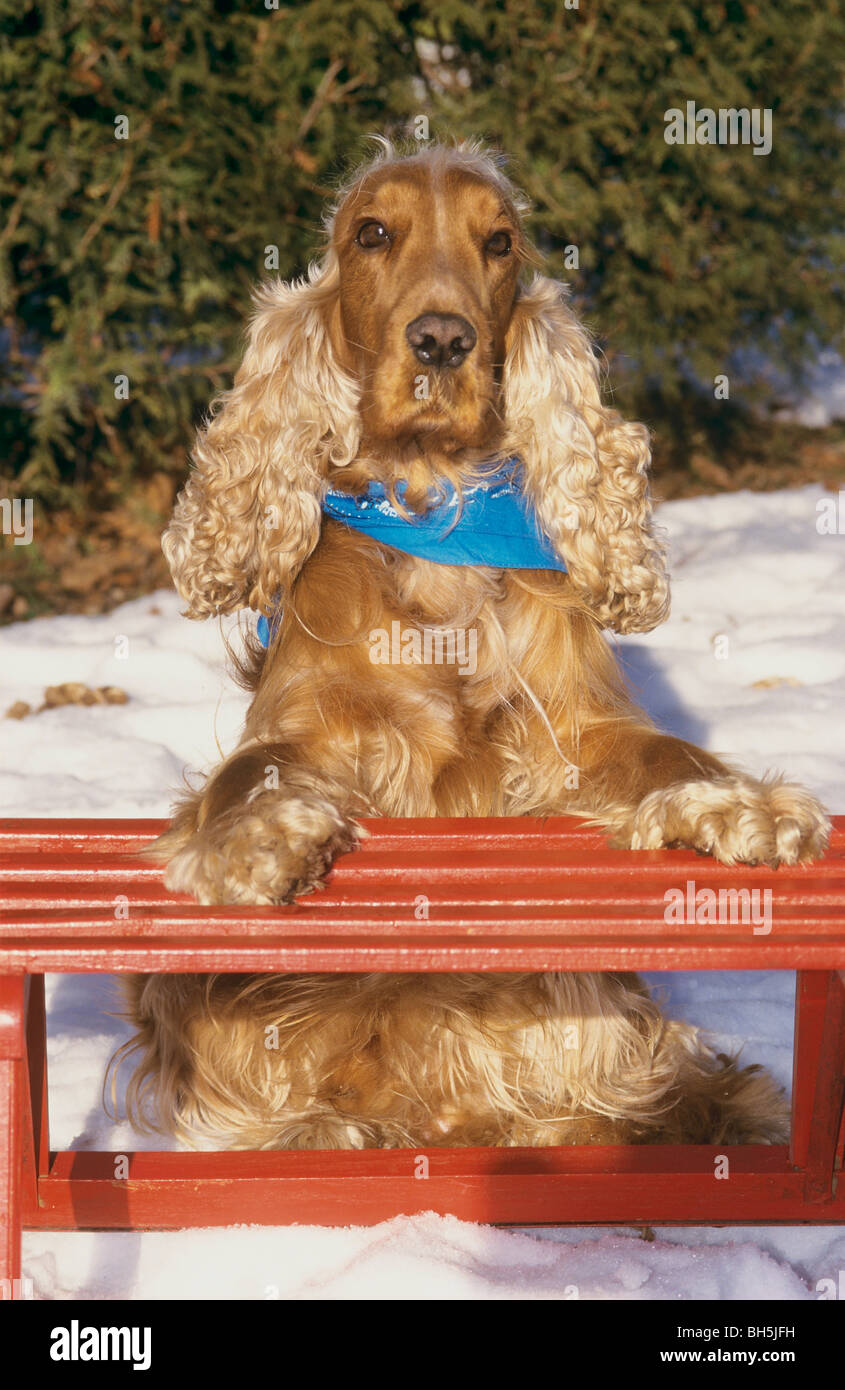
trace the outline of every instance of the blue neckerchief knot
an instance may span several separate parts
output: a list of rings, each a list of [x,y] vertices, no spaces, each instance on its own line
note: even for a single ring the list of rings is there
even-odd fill
[[[542,533],[521,488],[521,468],[518,460],[511,459],[482,481],[463,489],[462,503],[451,484],[443,480],[444,497],[425,513],[412,513],[408,519],[393,506],[382,483],[371,481],[365,494],[357,496],[329,488],[322,503],[324,515],[403,552],[443,565],[479,565],[499,569],[550,569],[566,572],[565,564]],[[270,623],[263,615],[258,622],[257,634],[262,646],[267,647],[272,636]],[[405,489],[404,481],[396,486],[396,497],[402,502]]]

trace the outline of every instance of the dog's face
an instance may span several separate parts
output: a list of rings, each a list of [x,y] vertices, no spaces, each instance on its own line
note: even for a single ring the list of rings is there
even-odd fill
[[[347,197],[334,218],[333,243],[340,265],[340,296],[333,332],[335,350],[360,382],[362,439],[372,447],[415,441],[429,442],[444,452],[485,445],[495,434],[498,420],[497,403],[506,335],[514,303],[518,274],[529,250],[515,209],[501,189],[475,172],[447,162],[411,159],[372,171]]]

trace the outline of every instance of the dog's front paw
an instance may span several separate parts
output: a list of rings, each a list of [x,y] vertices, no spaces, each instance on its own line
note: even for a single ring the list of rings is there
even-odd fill
[[[356,847],[362,831],[327,799],[308,793],[289,795],[263,791],[241,810],[237,820],[215,824],[211,831],[198,831],[170,862],[164,877],[167,888],[188,893],[204,904],[236,903],[258,905],[287,903],[320,887],[336,856]]]
[[[817,798],[805,790],[780,778],[762,781],[737,774],[720,781],[697,780],[678,783],[649,793],[635,811],[630,842],[633,849],[653,849],[665,847],[688,847],[713,856],[725,863],[770,864],[807,862],[822,855],[829,839],[830,824]]]

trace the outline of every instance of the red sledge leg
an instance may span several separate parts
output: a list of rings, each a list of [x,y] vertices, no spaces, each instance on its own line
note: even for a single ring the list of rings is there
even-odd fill
[[[0,976],[0,1298],[12,1298],[20,1288],[21,1268],[21,1242],[22,1100],[24,1037],[24,976]]]

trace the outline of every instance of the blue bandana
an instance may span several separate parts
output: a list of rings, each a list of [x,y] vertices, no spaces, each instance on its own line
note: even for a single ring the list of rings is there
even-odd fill
[[[322,503],[325,515],[400,551],[443,565],[479,565],[499,569],[550,569],[565,572],[567,567],[541,532],[520,486],[521,472],[518,460],[512,459],[480,483],[463,489],[463,506],[451,485],[444,480],[445,498],[425,513],[415,513],[407,520],[389,501],[383,484],[371,481],[365,494],[355,496],[329,488]],[[262,646],[268,647],[271,636],[270,622],[263,616],[258,619],[257,635]],[[403,500],[405,482],[396,484],[397,499]]]

